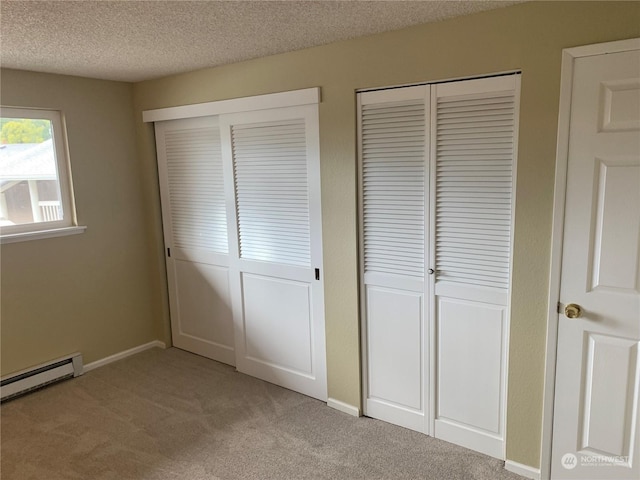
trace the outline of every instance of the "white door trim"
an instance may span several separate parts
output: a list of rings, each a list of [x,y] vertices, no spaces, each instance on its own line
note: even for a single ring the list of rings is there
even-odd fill
[[[557,305],[559,301],[562,254],[563,232],[565,212],[566,178],[568,161],[570,118],[574,63],[577,58],[628,51],[640,48],[640,38],[563,49],[562,58],[557,147],[553,214],[548,306],[546,352],[541,447],[541,480],[549,480],[551,475],[551,465],[553,418],[555,391],[556,357],[558,325]]]

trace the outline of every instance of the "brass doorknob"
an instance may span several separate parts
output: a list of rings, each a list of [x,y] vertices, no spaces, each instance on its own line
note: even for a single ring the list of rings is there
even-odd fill
[[[570,303],[565,306],[565,311],[564,309],[565,316],[571,319],[577,318],[581,316],[582,314],[582,309],[579,304]]]

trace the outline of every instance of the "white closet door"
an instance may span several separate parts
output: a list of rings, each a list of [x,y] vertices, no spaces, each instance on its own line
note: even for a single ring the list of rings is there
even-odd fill
[[[506,382],[511,260],[512,255],[513,193],[518,111],[519,75],[499,77],[434,85],[432,89],[432,223],[433,264],[435,269],[435,316],[437,336],[437,406],[435,414],[435,436],[499,458],[504,458]]]
[[[321,276],[322,258],[318,125],[317,104],[221,116],[221,129],[226,167],[226,181],[234,187],[228,191],[227,205],[232,227],[229,231],[236,338],[236,364],[239,371],[323,400],[327,399],[326,382],[323,284]]]
[[[364,324],[363,328],[364,388],[364,411],[366,415],[419,431],[427,433],[428,336],[425,321],[425,274],[426,178],[426,122],[429,100],[429,86],[415,87],[359,94],[359,121],[361,181],[361,246]]]
[[[173,345],[231,365],[235,365],[233,322],[229,283],[229,263],[223,169],[218,121],[216,117],[199,118],[159,122],[155,124],[162,207],[171,316]]]

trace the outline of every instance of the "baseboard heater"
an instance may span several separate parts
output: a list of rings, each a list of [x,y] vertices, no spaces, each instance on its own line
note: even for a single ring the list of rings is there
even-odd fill
[[[37,366],[3,377],[0,381],[0,401],[5,401],[62,380],[79,376],[83,374],[83,363],[82,354],[76,353],[41,365]]]

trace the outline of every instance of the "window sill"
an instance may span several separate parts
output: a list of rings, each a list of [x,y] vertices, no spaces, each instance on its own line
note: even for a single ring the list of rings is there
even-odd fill
[[[49,238],[72,235],[84,233],[87,227],[85,226],[73,226],[48,230],[19,233],[9,234],[0,236],[0,244],[4,244]]]

